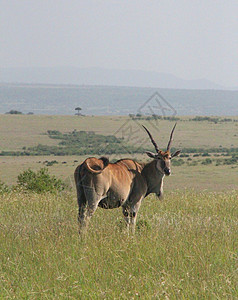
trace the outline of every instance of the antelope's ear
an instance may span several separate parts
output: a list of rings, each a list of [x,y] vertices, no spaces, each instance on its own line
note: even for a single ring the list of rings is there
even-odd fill
[[[150,157],[154,159],[155,157],[156,159],[156,154],[153,153],[149,151],[144,152]]]
[[[180,155],[181,150],[179,150],[175,152],[171,155],[171,158],[175,157]]]

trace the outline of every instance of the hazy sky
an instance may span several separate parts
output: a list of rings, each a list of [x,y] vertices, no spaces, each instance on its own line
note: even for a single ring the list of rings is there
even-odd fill
[[[64,66],[91,67],[149,70],[170,73],[186,79],[205,78],[226,86],[238,86],[238,0],[226,0],[137,0],[102,1],[84,0],[0,0],[1,13],[0,34],[0,67]]]

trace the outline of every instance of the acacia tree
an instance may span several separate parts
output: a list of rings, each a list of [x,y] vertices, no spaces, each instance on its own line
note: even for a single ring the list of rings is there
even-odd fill
[[[11,110],[8,112],[5,113],[7,114],[24,114],[22,112],[15,110]]]
[[[75,110],[77,111],[76,115],[80,116],[81,115],[80,111],[83,109],[79,107],[76,107]]]

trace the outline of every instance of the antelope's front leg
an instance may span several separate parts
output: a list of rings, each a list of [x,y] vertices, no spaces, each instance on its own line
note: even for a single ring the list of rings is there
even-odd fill
[[[137,212],[133,211],[131,212],[130,213],[130,221],[129,228],[130,226],[130,231],[134,236],[136,224],[137,214],[138,210]]]
[[[122,207],[122,210],[125,222],[126,222],[126,228],[129,235],[130,216],[129,215],[130,211],[128,207]]]
[[[121,208],[123,209],[124,220],[125,219],[128,232],[129,233],[131,232],[133,234],[135,233],[135,229],[137,216],[141,203],[141,200],[134,205]]]
[[[132,233],[133,235],[135,232],[136,222],[138,213],[141,203],[142,198],[141,200],[140,198],[140,202],[139,200],[135,205],[130,208],[130,222],[129,224],[130,230]]]
[[[159,199],[159,200],[163,200],[163,181],[162,179],[161,184],[159,194],[157,195]]]

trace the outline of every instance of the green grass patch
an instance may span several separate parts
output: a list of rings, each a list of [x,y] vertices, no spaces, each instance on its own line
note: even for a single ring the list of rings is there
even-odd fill
[[[198,193],[191,191],[166,193],[165,201],[159,201],[153,196],[146,198],[142,204],[137,223],[137,231],[134,237],[128,236],[123,229],[121,209],[106,211],[98,208],[93,218],[85,240],[80,241],[77,231],[77,210],[76,197],[71,194],[21,194],[11,193],[0,196],[0,261],[0,271],[1,277],[0,294],[3,299],[103,299],[177,299],[235,299],[238,292],[237,286],[238,278],[237,270],[238,226],[237,192],[221,193]]]

